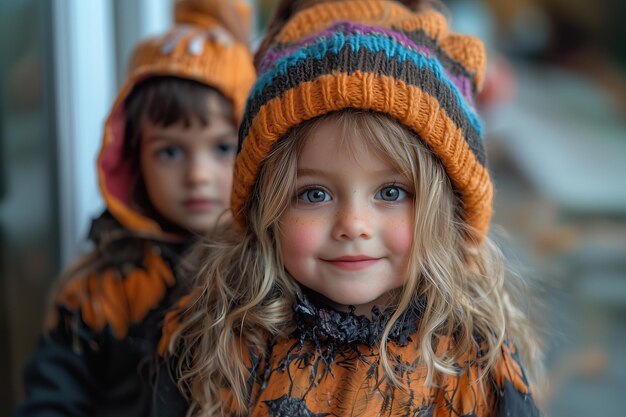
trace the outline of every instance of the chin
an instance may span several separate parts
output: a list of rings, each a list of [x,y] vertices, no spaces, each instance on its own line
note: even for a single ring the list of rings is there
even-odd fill
[[[214,230],[216,225],[214,222],[213,224],[209,225],[196,226],[196,225],[190,227],[189,230],[196,234],[205,236],[210,234],[215,231]]]
[[[209,219],[195,219],[199,221],[192,222],[187,225],[188,229],[198,234],[205,234],[213,232],[218,225],[218,217],[212,217]]]

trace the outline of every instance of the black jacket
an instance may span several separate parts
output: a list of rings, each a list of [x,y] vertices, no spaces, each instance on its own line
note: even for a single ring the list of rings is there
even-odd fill
[[[107,252],[108,260],[102,261],[96,256],[92,262],[97,264],[95,270],[71,278],[59,289],[49,321],[49,327],[40,339],[39,345],[24,373],[26,400],[14,410],[13,417],[59,416],[147,416],[152,413],[157,366],[155,351],[160,337],[164,312],[185,292],[184,286],[175,280],[172,272],[191,241],[175,244],[139,237],[121,227],[111,215],[106,212],[92,224],[91,239],[99,251]]]

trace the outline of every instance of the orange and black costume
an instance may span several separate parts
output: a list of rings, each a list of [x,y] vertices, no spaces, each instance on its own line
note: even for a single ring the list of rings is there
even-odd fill
[[[248,92],[255,79],[255,71],[247,44],[233,34],[235,28],[245,32],[249,22],[249,7],[240,0],[226,3],[221,0],[178,0],[175,7],[176,25],[166,33],[144,41],[135,48],[126,82],[120,91],[104,126],[103,144],[97,162],[99,185],[107,210],[93,223],[89,237],[96,247],[85,263],[60,285],[44,336],[32,360],[25,370],[26,399],[14,412],[14,416],[146,416],[152,413],[156,346],[162,333],[164,312],[186,293],[184,282],[179,282],[177,274],[183,254],[195,239],[191,233],[167,231],[154,209],[139,202],[132,158],[126,155],[126,103],[135,88],[145,81],[157,77],[174,77],[206,85],[220,92],[232,106],[235,125],[239,125]],[[228,25],[221,19],[225,16],[232,18],[235,23]]]
[[[385,376],[380,362],[379,343],[381,334],[392,312],[373,309],[371,318],[338,311],[313,301],[313,297],[303,296],[294,307],[295,330],[289,338],[269,340],[266,354],[259,355],[242,345],[244,360],[249,371],[248,383],[250,398],[247,412],[229,412],[228,416],[274,417],[301,416],[371,417],[375,416],[468,417],[506,416],[511,417],[534,417],[540,415],[514,347],[508,344],[503,345],[501,361],[485,379],[482,387],[476,381],[482,371],[475,359],[481,354],[479,349],[458,363],[458,375],[439,375],[430,388],[425,386],[426,369],[419,362],[417,325],[422,313],[422,303],[406,312],[393,329],[389,338],[389,353],[398,376],[405,387],[393,387]],[[161,401],[158,416],[183,416],[188,404],[169,379],[160,379],[157,394]],[[177,326],[177,312],[172,312],[169,317],[164,344]],[[438,341],[439,349],[446,349],[452,341],[447,339]]]
[[[117,255],[90,273],[70,281],[57,295],[53,312],[48,323],[50,327],[42,338],[35,354],[25,371],[26,400],[14,411],[14,416],[135,416],[148,415],[152,406],[152,382],[155,367],[153,358],[156,345],[160,336],[164,311],[178,299],[184,288],[176,279],[172,269],[192,239],[187,239],[177,243],[139,237],[123,227],[108,211],[93,222],[90,237],[99,250]]]

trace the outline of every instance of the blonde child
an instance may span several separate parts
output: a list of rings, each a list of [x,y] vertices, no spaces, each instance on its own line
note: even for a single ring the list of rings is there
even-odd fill
[[[53,304],[44,337],[25,373],[26,400],[15,410],[14,416],[146,416],[152,413],[153,360],[165,310],[189,289],[176,273],[182,255],[198,235],[211,234],[217,223],[228,219],[233,166],[237,145],[237,132],[246,98],[256,76],[251,55],[247,47],[246,5],[241,2],[226,2],[215,0],[180,0],[175,7],[176,25],[165,34],[143,41],[134,51],[127,80],[119,93],[104,127],[104,138],[97,164],[100,188],[106,205],[106,211],[93,222],[90,235],[94,250],[61,278],[53,295]]]
[[[505,279],[502,256],[487,235],[492,209],[492,188],[482,140],[483,130],[472,100],[482,84],[486,57],[480,40],[450,32],[445,18],[432,8],[417,1],[356,0],[306,1],[282,0],[257,57],[258,79],[249,98],[240,132],[240,150],[236,160],[232,199],[233,227],[226,226],[205,251],[199,289],[169,315],[161,348],[176,354],[183,395],[164,404],[163,415],[175,415],[188,406],[189,416],[534,416],[538,413],[521,360],[534,369],[538,351],[536,338],[516,300],[520,296]],[[159,386],[159,392],[172,392],[172,387]]]

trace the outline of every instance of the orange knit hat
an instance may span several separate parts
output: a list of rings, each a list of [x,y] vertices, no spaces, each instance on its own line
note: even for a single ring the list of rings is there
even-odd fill
[[[471,238],[480,243],[484,239],[492,213],[492,184],[486,165],[482,125],[474,107],[474,98],[483,81],[486,59],[483,44],[476,38],[450,33],[445,17],[433,9],[414,12],[398,1],[382,0],[335,0],[311,2],[293,15],[274,39],[258,62],[259,77],[250,95],[240,130],[240,150],[236,162],[231,205],[234,217],[241,226],[246,224],[246,215],[244,210],[262,163],[275,142],[281,139],[292,128],[303,122],[328,113],[349,108],[373,111],[387,114],[414,132],[440,160],[460,197],[464,219],[471,229]]]
[[[98,160],[98,174],[100,188],[107,207],[116,219],[129,229],[147,233],[161,233],[161,228],[156,221],[143,215],[131,207],[131,174],[129,166],[124,161],[122,155],[124,136],[125,113],[124,104],[134,87],[151,77],[170,76],[191,80],[215,88],[232,104],[235,125],[240,123],[248,94],[256,78],[252,57],[247,43],[250,21],[250,9],[244,0],[178,0],[175,5],[175,26],[164,34],[150,38],[138,44],[134,50],[130,63],[128,77],[120,91],[105,124],[103,143]]]
[[[149,39],[139,44],[135,49],[130,63],[128,84],[136,85],[138,79],[144,79],[150,76],[175,76],[192,80],[214,87],[233,103],[235,114],[241,117],[250,88],[256,77],[247,43],[249,33],[250,9],[244,0],[177,0],[175,7],[175,26],[164,35]]]

